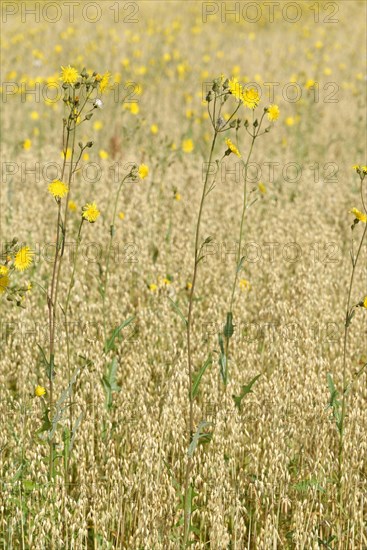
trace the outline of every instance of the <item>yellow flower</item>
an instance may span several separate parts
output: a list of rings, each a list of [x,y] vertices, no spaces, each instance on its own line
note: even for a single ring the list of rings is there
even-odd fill
[[[103,160],[105,160],[109,158],[109,154],[104,150],[103,149],[99,151],[99,157]]]
[[[158,126],[156,124],[152,124],[150,128],[152,134],[155,135],[158,133]]]
[[[259,182],[258,184],[258,188],[261,193],[264,194],[267,192],[266,187],[262,182]]]
[[[367,295],[364,299],[363,303],[363,307],[367,309]]]
[[[91,203],[87,203],[83,208],[83,210],[82,217],[88,221],[88,222],[93,223],[96,221],[100,214],[100,212],[97,207],[95,202]]]
[[[8,274],[9,270],[7,266],[1,265],[0,268],[0,276],[3,276]]]
[[[34,252],[27,246],[23,246],[17,253],[14,260],[14,266],[16,270],[21,271],[22,271],[30,267],[34,254]]]
[[[239,282],[239,286],[243,291],[250,290],[251,286],[250,282],[245,279],[241,279]]]
[[[62,71],[61,75],[60,80],[67,84],[73,84],[77,82],[79,75],[77,70],[69,65],[70,66],[64,67],[61,66]]]
[[[191,290],[192,286],[192,283],[191,282],[187,282],[186,285],[186,290]]]
[[[166,277],[162,277],[160,280],[160,282],[163,286],[167,286],[171,284],[171,280],[170,279]]]
[[[53,182],[48,185],[48,191],[56,198],[62,199],[68,192],[68,185],[67,185],[59,180],[54,180]]]
[[[93,125],[93,129],[97,131],[100,131],[98,130],[102,129],[103,125],[102,121],[96,120]]]
[[[148,176],[149,172],[149,168],[144,164],[141,164],[138,169],[138,175],[140,179],[143,179]]]
[[[158,288],[156,284],[155,283],[151,283],[149,286],[149,290],[153,292],[157,291]]]
[[[174,196],[174,197],[176,201],[180,201],[181,199],[182,198],[180,193],[176,192]]]
[[[39,113],[36,111],[32,111],[30,115],[30,118],[33,120],[38,120],[39,118]]]
[[[258,104],[260,100],[260,96],[255,88],[250,88],[243,91],[242,98],[245,106],[249,108],[254,109]]]
[[[124,212],[119,212],[119,213],[118,215],[120,220],[124,220],[125,216]]]
[[[238,149],[232,142],[228,137],[225,141],[226,145],[227,145],[228,149],[227,151],[231,152],[238,156],[240,159],[241,157],[241,155]]]
[[[23,143],[23,147],[25,150],[29,150],[30,149],[32,145],[32,141],[30,139],[26,139]]]
[[[85,153],[87,152],[83,153],[82,158],[82,160],[87,161],[91,158],[90,157],[89,153]]]
[[[367,223],[367,215],[359,211],[358,209],[354,208],[349,212],[356,216],[354,217],[363,223]]]
[[[271,105],[269,105],[267,112],[267,116],[270,121],[274,121],[278,119],[280,113],[279,108],[277,105],[273,104]]]
[[[228,85],[230,93],[239,101],[243,101],[243,90],[241,85],[236,77],[234,77],[229,80]]]
[[[287,126],[293,126],[295,123],[295,118],[291,116],[285,119],[285,122]]]
[[[77,205],[73,200],[69,200],[68,205],[69,210],[73,212],[75,212],[77,209]]]
[[[46,392],[45,388],[39,385],[37,385],[35,389],[35,396],[40,397],[41,397],[46,394]]]
[[[9,278],[7,274],[1,274],[0,277],[0,293],[4,293],[9,284]]]
[[[100,88],[100,92],[101,90],[102,94],[108,85],[111,74],[108,72],[107,72],[103,74],[100,80],[100,85],[99,83]]]
[[[186,153],[190,153],[193,151],[194,147],[194,145],[192,139],[188,138],[189,139],[184,139],[182,142],[182,151]]]

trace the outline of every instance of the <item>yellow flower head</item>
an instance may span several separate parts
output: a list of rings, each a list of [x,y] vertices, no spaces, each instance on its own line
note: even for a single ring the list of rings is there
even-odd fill
[[[73,200],[69,200],[68,205],[69,210],[73,212],[75,212],[77,209],[77,205]]]
[[[240,287],[242,291],[250,290],[251,286],[250,282],[249,281],[245,279],[241,279],[239,282],[239,287]]]
[[[140,179],[143,179],[147,177],[149,173],[149,169],[145,164],[141,164],[138,169],[138,175]]]
[[[53,182],[48,185],[48,190],[55,198],[60,199],[64,197],[68,192],[68,185],[67,185],[59,180],[54,180]]]
[[[156,124],[152,124],[150,128],[152,134],[155,135],[157,134],[159,130],[157,125]]]
[[[241,155],[238,149],[232,142],[228,137],[225,141],[226,144],[228,148],[229,153],[228,154],[231,152],[238,156],[240,159],[241,157]]]
[[[186,153],[190,153],[193,151],[194,147],[194,145],[192,139],[188,138],[189,139],[184,139],[182,142],[182,151]]]
[[[266,191],[266,186],[261,182],[258,183],[258,188],[260,192],[260,193],[265,194],[267,190]]]
[[[8,275],[9,270],[7,266],[1,265],[0,268],[0,276]]]
[[[91,203],[88,203],[84,206],[82,210],[83,210],[82,217],[88,221],[89,223],[93,223],[96,221],[100,214],[100,212],[97,207],[95,202]]]
[[[354,208],[349,212],[356,216],[354,217],[363,223],[367,223],[367,215],[359,211],[358,209]]]
[[[124,212],[119,212],[118,216],[120,220],[124,220],[125,216]]]
[[[181,199],[182,198],[180,193],[176,192],[174,196],[174,198],[176,201],[180,201]]]
[[[23,143],[23,147],[25,150],[29,150],[30,149],[32,145],[32,141],[30,139],[26,139]]]
[[[153,292],[156,292],[158,288],[156,284],[155,283],[151,283],[149,286],[149,290]]]
[[[367,309],[367,296],[366,296],[363,301],[363,307]]]
[[[64,67],[61,66],[62,71],[60,79],[61,81],[62,79],[63,83],[70,84],[74,84],[77,82],[79,75],[77,70],[69,65],[70,66]]]
[[[267,116],[270,121],[274,121],[278,119],[280,113],[279,108],[277,105],[273,104],[271,106],[270,104],[267,110]]]
[[[30,267],[34,254],[34,252],[27,246],[23,246],[17,253],[14,260],[14,266],[16,270],[21,271],[22,271]]]
[[[103,74],[99,82],[100,90],[102,94],[108,85],[111,74],[108,72],[107,72]]]
[[[228,85],[229,90],[232,95],[239,101],[243,101],[243,89],[238,80],[235,76],[229,80]]]
[[[254,88],[250,88],[243,91],[242,98],[245,106],[249,108],[254,109],[256,108],[260,100],[260,97],[257,90]]]
[[[103,149],[99,151],[99,157],[103,160],[105,160],[109,158],[109,154],[104,150]]]
[[[46,392],[45,388],[39,385],[37,385],[35,389],[35,396],[40,397],[41,397],[46,394]]]

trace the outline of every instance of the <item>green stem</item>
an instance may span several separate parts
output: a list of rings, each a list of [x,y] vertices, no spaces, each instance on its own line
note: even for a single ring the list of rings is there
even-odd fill
[[[106,343],[107,337],[107,326],[106,303],[106,297],[109,277],[109,273],[110,259],[112,247],[113,238],[115,233],[115,224],[117,212],[118,201],[122,187],[127,178],[131,176],[131,172],[125,176],[120,183],[118,190],[115,197],[114,208],[113,212],[112,223],[110,227],[110,237],[107,251],[106,262],[106,269],[103,287],[102,302],[103,316],[103,320],[104,340]]]
[[[196,283],[199,254],[199,244],[201,220],[205,198],[207,194],[207,186],[212,158],[215,144],[218,133],[218,131],[214,126],[214,132],[205,179],[196,226],[195,243],[194,264],[192,280],[192,284],[189,297],[189,303],[187,323],[187,350],[189,381],[188,387],[189,397],[189,444],[191,443],[193,435],[193,428],[194,424],[193,419],[192,377],[192,361],[191,340],[192,318],[192,314],[194,295]],[[187,461],[185,478],[184,501],[184,548],[187,544],[189,535],[190,519],[186,504],[187,503],[190,480],[190,476],[192,465],[192,458],[188,456]]]

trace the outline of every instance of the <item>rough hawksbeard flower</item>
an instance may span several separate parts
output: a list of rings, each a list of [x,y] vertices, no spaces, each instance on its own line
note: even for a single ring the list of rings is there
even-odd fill
[[[34,252],[27,246],[23,246],[17,253],[14,260],[14,266],[16,270],[21,271],[22,271],[30,267],[34,254]]]
[[[274,121],[278,119],[280,114],[279,107],[276,105],[274,104],[269,106],[267,110],[267,116],[270,121]]]
[[[64,197],[68,192],[68,186],[64,183],[59,180],[54,180],[53,182],[48,185],[48,190],[55,198],[60,199]]]
[[[228,149],[226,152],[226,154],[231,152],[241,158],[241,155],[238,149],[232,142],[228,137],[225,142],[228,148]]]
[[[35,389],[35,396],[40,397],[46,394],[46,392],[45,388],[39,385],[37,385]]]
[[[244,90],[242,94],[242,99],[245,106],[249,108],[254,109],[256,108],[260,100],[260,96],[255,88],[250,88],[245,90]]]
[[[234,97],[239,101],[243,101],[243,90],[241,85],[236,77],[232,77],[228,82],[228,86],[229,90]]]
[[[78,71],[74,68],[69,65],[69,66],[65,67],[61,66],[62,71],[60,79],[61,80],[66,84],[74,84],[77,82],[79,75]]]
[[[140,179],[143,179],[148,176],[149,170],[149,169],[145,164],[141,164],[138,169],[138,175]]]
[[[83,208],[83,210],[82,217],[90,223],[94,223],[96,221],[100,214],[100,212],[97,207],[95,202],[91,203],[87,203]]]
[[[356,216],[354,217],[363,223],[367,223],[367,215],[359,211],[358,209],[354,208],[349,212]]]

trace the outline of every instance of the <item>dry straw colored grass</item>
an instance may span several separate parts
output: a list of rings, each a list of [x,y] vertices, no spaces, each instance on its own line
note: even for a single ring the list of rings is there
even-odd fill
[[[338,433],[331,416],[326,375],[331,372],[336,386],[341,389],[344,312],[350,272],[351,207],[360,207],[359,179],[350,166],[363,162],[365,110],[365,2],[337,2],[339,23],[330,24],[313,22],[312,2],[302,2],[303,17],[293,25],[279,19],[252,24],[214,17],[203,24],[201,2],[139,2],[139,23],[115,23],[105,1],[101,21],[92,25],[79,18],[70,25],[65,12],[59,23],[20,23],[18,15],[3,25],[3,82],[58,74],[61,64],[121,74],[121,82],[134,81],[142,87],[136,116],[114,101],[111,91],[103,97],[104,107],[81,132],[80,140],[94,140],[89,159],[101,166],[101,178],[93,184],[76,174],[73,198],[79,207],[95,199],[102,214],[96,223],[85,228],[70,305],[72,366],[80,364],[79,353],[89,359],[76,383],[73,396],[73,417],[84,416],[76,436],[70,468],[70,484],[66,484],[62,468],[51,484],[48,478],[47,447],[35,437],[41,425],[42,400],[33,397],[36,384],[48,387],[37,344],[48,348],[47,304],[39,285],[49,285],[51,264],[45,256],[45,244],[55,242],[55,207],[41,171],[46,162],[61,162],[62,102],[52,106],[16,95],[2,103],[2,161],[30,167],[40,162],[41,177],[19,172],[2,179],[1,243],[15,237],[36,249],[35,265],[21,277],[34,285],[21,310],[2,300],[0,376],[1,454],[0,540],[3,548],[128,549],[164,550],[180,548],[172,538],[182,512],[172,476],[183,489],[187,446],[187,367],[185,326],[170,305],[169,296],[186,312],[192,265],[194,232],[201,190],[203,163],[208,159],[210,128],[200,96],[202,83],[239,70],[239,76],[264,82],[281,82],[274,99],[282,113],[271,132],[258,142],[252,161],[260,164],[267,191],[249,210],[244,238],[261,257],[246,262],[244,276],[252,283],[250,291],[237,291],[228,388],[225,393],[219,379],[218,354],[213,353],[213,365],[206,371],[194,409],[195,425],[204,417],[214,421],[211,443],[199,447],[194,456],[193,474],[197,498],[193,521],[198,530],[194,549],[367,549],[366,520],[367,393],[365,372],[358,378],[347,400],[341,509],[337,492]],[[232,171],[236,161],[233,154],[223,161],[227,169],[208,198],[203,216],[203,237],[214,237],[199,268],[192,331],[194,364],[197,369],[211,351],[219,349],[217,335],[225,320],[235,264],[235,250],[242,199],[242,184]],[[98,290],[99,261],[93,261],[93,251],[106,253],[113,202],[118,183],[111,165],[130,161],[149,165],[149,178],[124,186],[118,204],[125,217],[117,220],[107,300],[109,332],[132,314],[136,316],[117,348],[119,392],[113,392],[113,408],[107,411],[101,379],[107,365],[103,349],[102,302]],[[360,308],[353,319],[348,342],[347,371],[349,380],[366,360],[366,314]],[[65,334],[61,313],[58,319],[55,387],[58,396],[68,383]],[[287,102],[278,91],[293,79],[300,84],[304,96],[296,103]],[[231,397],[260,372],[261,376],[238,412]],[[354,302],[365,294],[364,246],[353,290]],[[72,253],[66,250],[59,293],[66,294],[72,268]],[[281,170],[289,161],[303,166],[298,182],[285,181]],[[320,102],[315,103],[304,87],[307,79],[320,81]],[[337,103],[325,103],[325,82],[338,83]],[[74,243],[80,214],[71,212],[69,240]],[[337,182],[326,179],[325,163],[337,164]],[[279,162],[271,183],[264,162]],[[191,137],[194,152],[182,153],[181,141]],[[245,152],[249,143],[243,127],[239,136]],[[217,148],[216,159],[224,154],[224,138]],[[58,451],[63,449],[60,430],[55,439]],[[313,175],[315,162],[321,167],[318,182]],[[100,131],[92,128],[96,118],[104,124]],[[107,150],[109,158],[101,161],[97,152]],[[27,138],[33,142],[29,151],[21,146]],[[159,127],[156,136],[149,130],[153,123]],[[167,286],[161,280],[169,275],[173,279]],[[355,237],[362,232],[360,223],[354,230]],[[269,103],[264,96],[260,109]],[[40,119],[31,120],[33,110]]]

